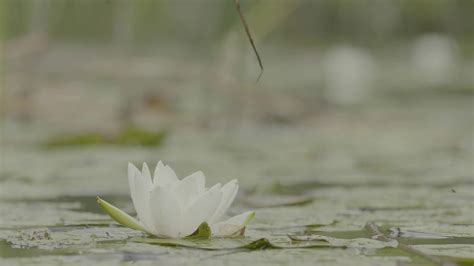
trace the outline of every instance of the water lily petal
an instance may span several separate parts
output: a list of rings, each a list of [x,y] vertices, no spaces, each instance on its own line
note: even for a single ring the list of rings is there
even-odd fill
[[[142,166],[142,176],[144,179],[145,184],[150,190],[151,188],[152,182],[151,175],[150,171],[146,162],[144,162]]]
[[[180,203],[183,208],[187,208],[189,204],[201,194],[205,191],[205,177],[201,170],[190,175],[179,182],[176,183],[175,192]]]
[[[239,186],[237,180],[235,179],[233,180],[232,180],[222,187],[223,196],[220,204],[216,211],[213,215],[209,220],[211,224],[217,221],[219,221],[226,212],[234,200],[237,194]]]
[[[212,234],[212,236],[222,237],[229,236],[236,236],[241,235],[245,227],[255,216],[255,212],[249,211],[231,218],[226,221],[210,225]]]
[[[135,209],[136,210],[137,203],[135,197],[135,176],[140,174],[139,170],[131,163],[129,163],[128,166],[128,177],[130,193]]]
[[[151,179],[149,171],[147,165],[143,163],[143,170],[144,174],[139,172],[138,169],[133,173],[135,173],[134,180],[134,195],[132,199],[138,217],[140,221],[146,225],[146,226],[151,228],[152,224],[151,216],[149,210],[149,197],[151,186]]]
[[[145,181],[143,181],[142,174],[132,163],[129,163],[128,168],[128,176],[130,191],[131,196],[133,204],[139,220],[148,225],[150,224],[144,220],[148,211],[145,207],[144,203],[146,194],[146,188]]]
[[[219,205],[222,198],[221,184],[217,184],[211,188],[207,191],[201,195],[188,206],[184,213],[183,221],[181,230],[183,236],[187,236],[193,233],[198,227],[201,223],[206,222],[209,217],[214,213]]]
[[[162,236],[170,237],[174,238],[184,236],[180,234],[181,223],[182,221],[182,212],[181,207],[175,194],[172,190],[167,189],[160,186],[155,186],[151,192],[150,203],[150,209],[153,225],[158,234]]]
[[[159,161],[155,169],[153,183],[154,186],[160,186],[164,187],[175,183],[179,180],[178,179],[175,172],[167,165],[166,166],[161,162],[163,161]]]

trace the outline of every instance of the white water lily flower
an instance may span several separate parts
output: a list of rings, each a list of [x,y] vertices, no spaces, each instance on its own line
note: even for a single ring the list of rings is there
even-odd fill
[[[134,229],[143,231],[161,237],[180,238],[189,236],[196,232],[201,225],[207,224],[212,236],[222,237],[239,235],[243,234],[245,227],[256,214],[252,211],[241,214],[224,221],[222,219],[235,198],[238,190],[237,180],[232,180],[223,186],[219,183],[209,188],[205,188],[205,176],[200,170],[180,180],[171,168],[160,161],[157,165],[152,179],[150,171],[146,163],[143,164],[142,171],[138,170],[133,164],[129,163],[128,170],[128,178],[132,201],[137,213],[137,220],[101,199],[97,198],[98,202],[111,217],[121,224]]]

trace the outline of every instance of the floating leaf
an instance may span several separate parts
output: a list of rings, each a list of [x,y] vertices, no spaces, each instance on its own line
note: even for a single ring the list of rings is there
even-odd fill
[[[310,196],[300,195],[294,196],[296,195],[276,195],[272,196],[270,195],[268,196],[250,196],[243,198],[243,202],[250,206],[259,208],[268,207],[296,206],[305,205],[313,202],[314,198]]]
[[[236,250],[240,249],[249,250],[254,250],[274,248],[279,248],[274,245],[267,239],[263,238],[241,245],[229,246],[228,242],[232,243],[236,242],[228,239],[215,239],[209,240],[192,238],[176,239],[147,238],[139,237],[131,238],[130,241],[150,244],[154,244],[162,246],[173,247],[180,247],[196,249],[205,250]]]
[[[242,245],[228,245],[236,242],[229,239],[211,239],[207,240],[201,239],[194,240],[190,239],[170,239],[150,238],[136,237],[129,240],[135,242],[151,244],[169,247],[179,247],[211,251],[216,250],[249,250],[247,251],[270,249],[296,249],[319,248],[329,248],[344,249],[348,247],[342,245],[314,244],[282,245],[276,245],[266,238],[261,238]]]
[[[214,250],[227,249],[225,248],[220,248],[208,245],[210,240],[201,238],[201,239],[186,238],[180,239],[175,238],[175,239],[170,238],[164,239],[166,238],[154,238],[135,237],[128,240],[134,242],[143,243],[162,246],[169,247],[179,247],[196,249],[205,250]]]
[[[265,238],[262,238],[245,245],[238,248],[250,250],[255,250],[274,249],[280,249],[280,247],[278,247],[272,244],[269,240]]]
[[[326,238],[328,237],[317,235],[288,235],[289,238],[293,241],[320,241],[329,243],[329,240]]]

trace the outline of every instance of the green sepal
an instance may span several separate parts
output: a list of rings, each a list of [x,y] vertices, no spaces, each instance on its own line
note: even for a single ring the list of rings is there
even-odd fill
[[[194,233],[184,238],[187,239],[209,239],[211,236],[211,230],[207,222],[203,222],[197,229]]]
[[[247,217],[243,223],[242,226],[245,227],[246,227],[249,222],[255,217],[255,213],[253,210]]]
[[[118,208],[116,207],[104,200],[97,196],[96,200],[99,205],[110,217],[121,225],[132,229],[142,231],[151,234],[151,233],[146,230],[137,220]]]

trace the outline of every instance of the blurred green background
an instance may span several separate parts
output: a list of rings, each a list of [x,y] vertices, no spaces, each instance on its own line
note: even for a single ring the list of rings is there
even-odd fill
[[[242,0],[241,5],[265,67],[262,78],[256,84],[259,68],[232,0],[0,0],[0,265],[42,264],[46,265],[87,264],[113,265],[162,259],[168,264],[196,264],[205,261],[211,264],[296,265],[321,263],[339,265],[399,265],[409,261],[421,266],[419,255],[408,254],[371,238],[363,228],[370,221],[395,228],[420,250],[431,256],[444,256],[463,265],[473,262],[474,116],[474,0]],[[182,177],[201,169],[206,175],[208,185],[237,178],[240,184],[239,194],[229,215],[252,209],[258,212],[240,243],[265,237],[275,245],[293,245],[288,249],[223,254],[216,251],[156,246],[128,241],[141,233],[116,226],[95,204],[97,194],[133,214],[126,177],[128,161],[139,165],[147,161],[152,170],[158,160],[166,161]],[[352,245],[351,249],[298,249],[299,242],[289,241],[288,234],[333,236],[337,243]],[[221,240],[210,244],[233,246],[233,240]]]
[[[380,97],[385,99],[422,97],[435,95],[472,94],[474,41],[473,18],[474,2],[469,0],[391,1],[386,0],[360,1],[338,0],[275,0],[241,1],[266,69],[263,78],[257,85],[258,66],[237,15],[233,1],[205,0],[201,1],[127,0],[1,0],[2,48],[2,112],[3,116],[44,123],[59,131],[71,129],[70,121],[80,125],[77,130],[116,130],[123,127],[145,126],[162,128],[191,123],[198,125],[225,124],[230,120],[254,125],[297,122],[332,107],[361,106]],[[156,115],[147,126],[138,121],[145,114]],[[84,114],[76,116],[78,109],[95,114],[100,120]]]

